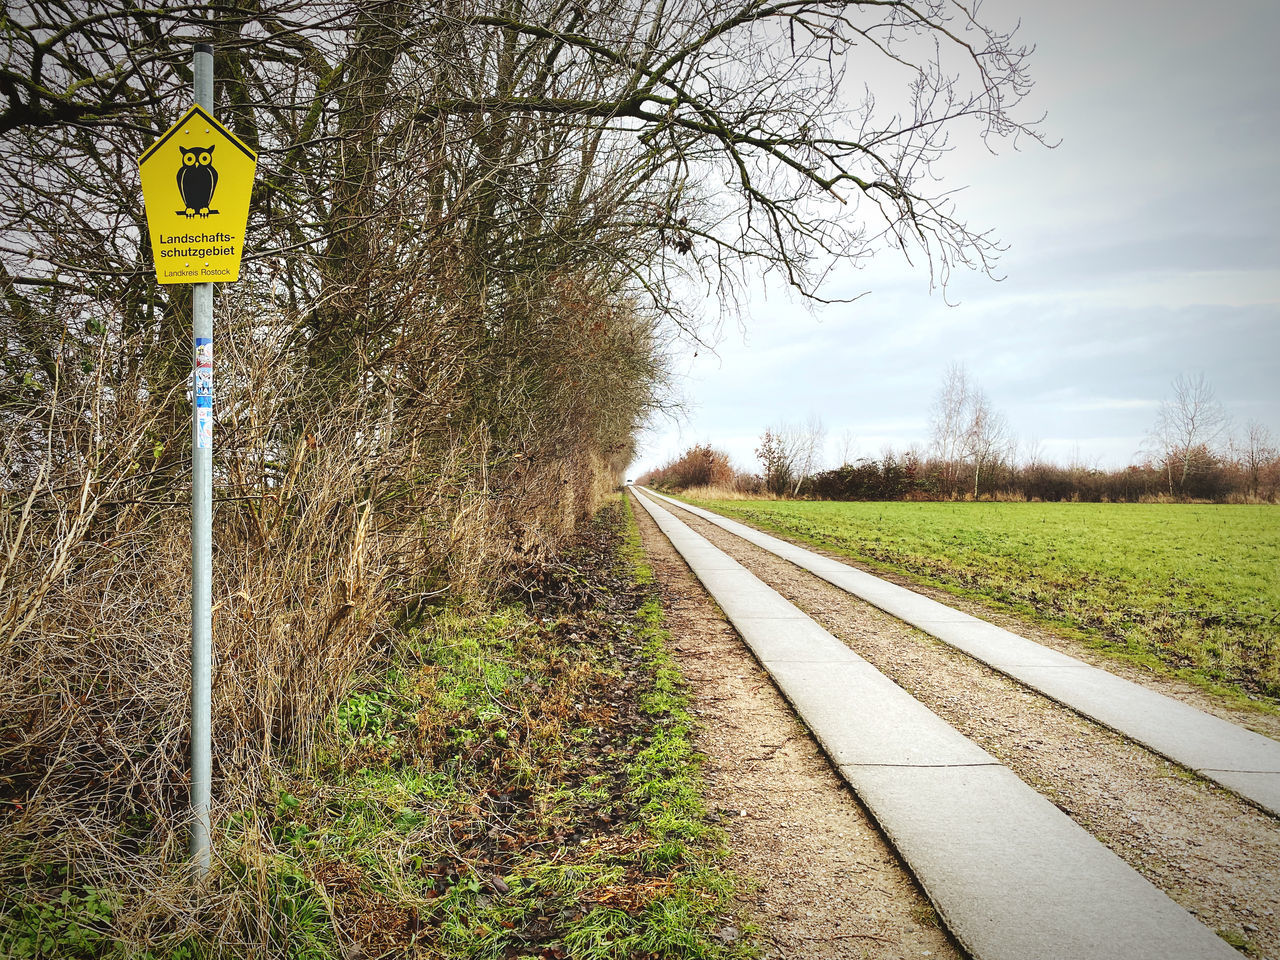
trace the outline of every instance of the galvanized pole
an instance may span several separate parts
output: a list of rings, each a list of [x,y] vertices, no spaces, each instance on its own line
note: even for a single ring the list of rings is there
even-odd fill
[[[192,820],[189,851],[197,876],[206,875],[211,863],[210,812],[212,779],[211,760],[211,672],[212,650],[211,602],[212,556],[212,453],[213,377],[212,362],[213,282],[193,284],[192,475],[192,632],[191,745],[190,796]],[[194,102],[213,116],[213,71],[212,46],[197,43],[193,52]]]

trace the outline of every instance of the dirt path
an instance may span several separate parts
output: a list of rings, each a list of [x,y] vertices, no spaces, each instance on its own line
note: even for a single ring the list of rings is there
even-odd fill
[[[760,927],[765,958],[960,959],[960,954],[937,925],[933,911],[910,876],[731,627],[650,518],[638,507],[635,511],[645,549],[661,586],[673,653],[690,684],[694,707],[704,726],[698,748],[707,756],[708,802],[720,815],[735,855],[729,867],[755,883],[747,909]]]
[[[944,719],[1003,761],[1131,865],[1209,926],[1248,944],[1254,956],[1280,960],[1280,823],[1243,801],[985,667],[965,655],[815,577],[683,511],[676,511],[685,522],[745,565]]]

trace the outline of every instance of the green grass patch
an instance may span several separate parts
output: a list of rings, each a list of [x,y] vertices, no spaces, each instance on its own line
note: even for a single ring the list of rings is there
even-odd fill
[[[517,958],[735,958],[755,955],[746,937],[719,938],[725,925],[749,930],[731,906],[735,879],[723,871],[723,835],[709,823],[700,792],[700,765],[681,677],[667,654],[661,607],[652,593],[628,505],[619,500],[578,550],[541,578],[538,597],[482,612],[441,608],[407,633],[391,669],[371,677],[334,712],[334,742],[314,771],[282,781],[273,804],[233,824],[226,843],[235,864],[237,834],[244,845],[243,865],[223,876],[223,883],[266,882],[274,905],[266,937],[273,955],[309,960],[335,960],[356,945],[363,957]],[[274,852],[266,862],[249,865],[265,831]]]
[[[56,897],[44,902],[18,902],[5,916],[0,932],[0,955],[15,960],[60,956],[72,957],[123,956],[123,950],[117,949],[110,935],[110,925],[113,913],[120,901],[120,894],[109,889],[81,886],[65,886]]]
[[[282,771],[261,803],[215,821],[216,862],[202,899],[207,917],[174,917],[170,939],[128,944],[121,930],[120,891],[78,885],[74,877],[51,869],[48,882],[12,904],[0,895],[0,957],[189,960],[229,957],[334,960],[417,957],[451,960],[681,958],[728,960],[756,955],[748,937],[723,930],[751,931],[732,903],[736,880],[723,869],[724,837],[709,819],[700,794],[701,768],[682,680],[666,651],[667,638],[628,504],[620,497],[585,534],[573,552],[526,578],[534,593],[483,608],[451,606],[434,609],[405,629],[387,658],[332,712],[327,743],[307,770]]]
[[[1062,630],[1113,656],[1139,662],[1274,711],[1280,704],[1280,509],[1270,505],[822,502],[706,501],[703,506],[852,559]]]

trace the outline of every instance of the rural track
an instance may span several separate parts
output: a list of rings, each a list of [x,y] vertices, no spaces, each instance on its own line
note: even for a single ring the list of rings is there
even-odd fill
[[[732,916],[750,921],[762,960],[963,960],[963,955],[947,935],[923,891],[742,640],[647,512],[637,506],[634,512],[639,535],[661,599],[669,649],[687,686],[691,715],[697,718],[696,747],[703,760],[704,801],[727,838],[725,868],[741,879]]]
[[[1001,673],[1240,795],[1274,816],[1280,817],[1280,743],[1274,740],[1030,640],[998,626],[843,563],[709,511],[654,494],[658,498],[794,564],[952,646]]]
[[[1248,943],[1252,956],[1279,958],[1280,825],[1273,818],[1110,731],[736,536],[715,527],[676,503],[685,526],[702,531],[685,544],[686,559],[705,584],[742,563],[761,576],[740,600],[720,603],[886,834],[930,896],[951,933],[974,957],[1237,956],[1207,929],[1218,929]],[[813,642],[805,614],[758,605],[774,586],[829,630],[847,652],[849,646],[890,678],[929,719],[895,722],[898,706],[884,707],[881,680],[853,680],[829,645],[798,655],[784,647]],[[1012,849],[998,850],[1013,829],[1008,811],[990,820],[1006,787],[1049,797]],[[848,704],[857,696],[881,718],[862,728],[823,732],[832,719],[849,727]],[[884,813],[895,792],[924,797],[933,789],[935,810]],[[856,750],[876,741],[890,754],[858,757]],[[1091,848],[1081,861],[1061,852]],[[974,850],[987,861],[962,863]],[[980,802],[956,806],[955,796]]]

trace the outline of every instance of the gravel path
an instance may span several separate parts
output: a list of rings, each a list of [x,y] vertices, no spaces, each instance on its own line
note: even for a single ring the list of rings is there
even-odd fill
[[[1221,789],[1031,691],[860,600],[680,509],[680,518],[754,572],[949,723],[992,753],[1161,889],[1208,925],[1248,942],[1253,956],[1280,960],[1280,823]]]
[[[719,812],[733,852],[730,868],[753,881],[754,889],[746,906],[760,928],[765,958],[959,959],[960,955],[937,924],[934,913],[909,874],[712,601],[646,513],[635,510],[645,548],[661,588],[673,653],[690,686],[694,708],[704,727],[697,746],[706,755],[707,803]]]

